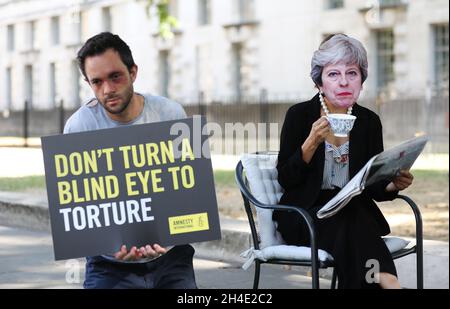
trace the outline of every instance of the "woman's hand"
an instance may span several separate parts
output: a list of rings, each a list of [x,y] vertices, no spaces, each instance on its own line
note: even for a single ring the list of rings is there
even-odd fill
[[[308,163],[310,162],[318,146],[323,143],[326,138],[330,132],[330,127],[328,121],[325,117],[322,117],[313,123],[310,133],[308,137],[305,141],[302,146],[302,157],[305,162]]]
[[[405,189],[409,187],[412,183],[414,178],[412,174],[407,170],[401,170],[398,176],[397,176],[387,185],[386,190],[388,192],[396,191],[400,191]]]
[[[309,142],[317,148],[321,143],[323,143],[331,131],[328,120],[325,116],[323,116],[313,123],[313,124],[309,135],[305,142]]]

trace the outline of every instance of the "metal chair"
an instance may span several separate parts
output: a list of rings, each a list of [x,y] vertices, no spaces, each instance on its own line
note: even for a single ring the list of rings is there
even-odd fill
[[[283,191],[277,180],[277,173],[276,164],[277,152],[264,152],[266,153],[248,154],[244,155],[236,166],[235,174],[236,180],[243,198],[245,210],[249,221],[253,243],[253,249],[248,249],[258,252],[265,248],[261,248],[261,229],[269,228],[276,231],[275,223],[271,219],[271,214],[275,209],[285,211],[296,211],[306,223],[309,232],[310,242],[310,247],[303,247],[308,249],[308,256],[300,256],[294,259],[289,259],[273,257],[268,259],[254,258],[255,268],[253,288],[257,289],[259,285],[261,263],[306,266],[311,267],[312,275],[312,289],[319,289],[319,268],[325,268],[332,267],[333,269],[331,288],[334,289],[338,280],[336,271],[332,257],[319,259],[319,252],[315,235],[315,230],[313,221],[308,212],[303,209],[292,206],[278,204],[279,198]],[[406,202],[411,208],[415,216],[416,226],[416,245],[409,248],[405,248],[406,245],[399,248],[392,248],[387,241],[390,239],[402,240],[394,237],[384,238],[394,260],[416,252],[417,288],[423,290],[423,246],[422,223],[421,215],[417,206],[409,197],[402,195],[397,196]],[[249,171],[244,168],[242,160],[247,161],[250,159],[259,162],[263,162],[263,168],[252,163],[254,166],[246,168],[256,169],[258,173],[262,170],[267,177],[254,177],[250,180],[255,183],[250,183],[247,175]],[[264,202],[260,201],[249,188],[260,185],[276,194]],[[261,226],[257,227],[253,213],[253,206],[256,211],[268,211],[266,215],[270,215],[270,220],[265,220],[266,226]],[[259,197],[264,200],[264,195]]]

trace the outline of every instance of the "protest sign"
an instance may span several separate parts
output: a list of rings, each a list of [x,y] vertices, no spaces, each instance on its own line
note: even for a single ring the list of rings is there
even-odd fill
[[[54,136],[43,137],[42,141],[48,198],[55,257],[56,260],[112,253],[118,251],[123,243],[129,247],[156,243],[165,246],[220,239],[220,229],[212,168],[207,137],[201,133],[205,123],[205,118],[195,117],[179,120],[153,123]]]

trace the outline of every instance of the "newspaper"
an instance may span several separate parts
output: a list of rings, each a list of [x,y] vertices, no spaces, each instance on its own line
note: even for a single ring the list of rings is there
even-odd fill
[[[371,158],[361,170],[344,186],[339,193],[320,209],[317,213],[317,218],[327,218],[334,215],[343,207],[355,196],[360,194],[368,186],[382,180],[392,179],[403,169],[409,170],[417,158],[423,150],[428,140],[427,136],[421,136],[406,141]]]

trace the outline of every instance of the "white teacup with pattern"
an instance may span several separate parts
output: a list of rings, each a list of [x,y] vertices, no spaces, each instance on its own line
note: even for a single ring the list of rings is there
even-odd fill
[[[356,116],[345,114],[329,114],[326,117],[335,136],[338,137],[347,137],[349,132],[352,130],[354,123],[356,119]]]

